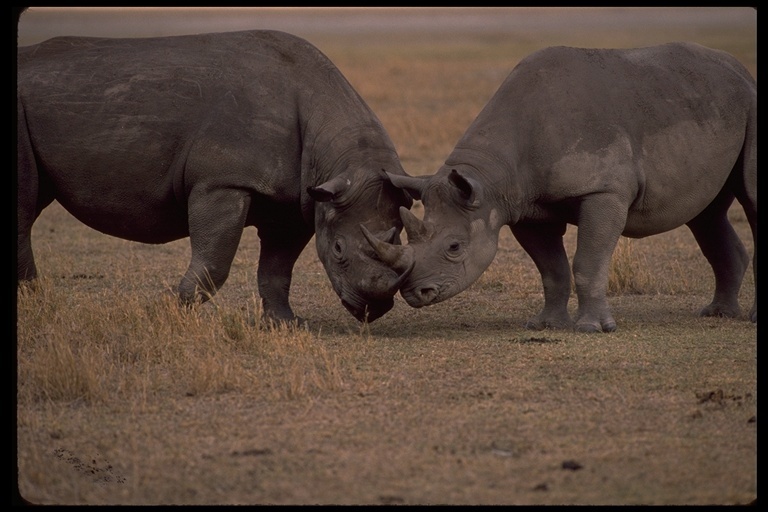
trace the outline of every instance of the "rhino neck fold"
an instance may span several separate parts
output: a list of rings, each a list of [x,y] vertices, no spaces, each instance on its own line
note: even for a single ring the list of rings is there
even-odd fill
[[[348,166],[340,165],[345,161],[352,159],[357,152],[365,152],[370,149],[388,149],[394,152],[394,146],[377,117],[362,99],[353,91],[345,87],[335,87],[333,93],[315,94],[304,98],[306,116],[302,118],[303,158],[309,156],[318,175],[318,183],[328,180],[344,170]]]
[[[355,111],[345,110],[338,115],[329,115],[327,106],[320,109],[309,117],[303,132],[304,143],[302,149],[302,212],[307,223],[314,226],[314,203],[305,191],[308,186],[317,186],[344,173],[350,178],[354,192],[348,196],[350,201],[361,191],[358,187],[378,185],[378,179],[371,179],[376,176],[384,169],[390,172],[405,174],[393,144],[381,125],[368,108],[362,105]]]
[[[341,129],[330,136],[323,132],[315,140],[313,147],[313,159],[315,163],[315,178],[322,182],[348,171],[355,172],[360,169],[364,169],[368,172],[377,173],[383,168],[394,171],[401,169],[396,152],[387,135],[378,127],[365,125]]]
[[[464,146],[457,146],[447,159],[443,167],[448,170],[456,169],[479,182],[484,188],[484,201],[491,203],[491,207],[496,210],[498,216],[499,228],[506,224],[512,225],[519,220],[523,199],[522,185],[512,164],[500,156],[491,152]]]

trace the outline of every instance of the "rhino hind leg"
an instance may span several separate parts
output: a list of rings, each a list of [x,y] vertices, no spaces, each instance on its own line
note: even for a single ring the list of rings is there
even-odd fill
[[[733,194],[725,190],[704,210],[687,224],[713,271],[715,279],[715,290],[712,302],[701,310],[699,314],[705,316],[738,317],[741,313],[738,301],[738,294],[749,263],[749,257],[743,244],[734,230],[727,216],[728,210],[733,200]]]
[[[749,318],[753,323],[757,323],[757,205],[757,160],[756,109],[753,109],[748,126],[747,133],[740,163],[741,186],[736,188],[736,195],[743,208],[749,222],[753,239],[753,259],[752,257],[754,288],[754,300],[749,313]]]
[[[523,248],[531,257],[540,273],[543,286],[545,303],[541,312],[527,321],[526,328],[535,330],[552,329],[572,329],[573,323],[568,313],[567,308],[571,290],[571,273],[562,238],[566,229],[566,223],[558,224],[531,225],[517,224],[511,228],[514,235]]]
[[[44,175],[41,175],[36,163],[33,150],[26,127],[23,110],[19,101],[18,131],[17,136],[17,283],[35,280],[38,274],[31,243],[32,226],[43,209],[52,203],[54,199],[52,187]]]
[[[753,237],[753,257],[752,257],[754,288],[754,299],[749,312],[749,318],[753,323],[757,323],[757,269],[756,271],[757,263],[757,210],[756,203],[750,203],[742,202],[747,217],[750,225]]]
[[[757,155],[756,125],[756,120],[753,115],[749,123],[742,155],[734,169],[737,179],[734,180],[736,184],[734,188],[736,197],[742,206],[750,226],[753,242],[752,268],[754,284],[754,300],[749,313],[749,318],[753,323],[757,323],[757,203]]]
[[[757,323],[757,268],[757,214],[756,202],[749,202],[749,203],[742,201],[747,218],[750,225],[753,237],[753,257],[752,257],[754,288],[754,299],[749,312],[749,318],[753,323]]]
[[[34,158],[34,154],[29,139],[24,120],[24,112],[19,105],[17,148],[17,188],[18,192],[17,201],[17,262],[18,282],[34,280],[38,275],[31,244],[31,230],[37,216],[36,207],[39,189],[39,178]]]
[[[22,219],[20,214],[18,221],[17,244],[17,283],[34,280],[37,276],[37,269],[31,243],[31,229],[34,221]]]
[[[37,216],[35,210],[35,206],[27,206],[30,202],[34,205],[35,201],[31,201],[26,198],[22,198],[22,194],[30,193],[21,189],[25,188],[19,183],[19,190],[17,224],[17,262],[18,282],[34,280],[37,276],[37,269],[31,243],[31,236],[32,226]]]

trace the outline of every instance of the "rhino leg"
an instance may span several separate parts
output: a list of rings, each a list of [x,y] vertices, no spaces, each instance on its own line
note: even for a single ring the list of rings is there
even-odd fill
[[[756,269],[757,265],[757,208],[756,201],[742,201],[747,218],[750,225],[753,237],[753,256],[752,258],[754,287],[754,300],[749,312],[749,318],[753,323],[757,323],[757,308],[756,304],[757,298],[757,273]]]
[[[577,245],[573,262],[574,279],[578,300],[578,310],[575,329],[581,332],[611,332],[616,330],[617,325],[610,311],[606,298],[606,292],[611,259],[614,250],[626,223],[627,215],[627,207],[617,196],[610,194],[598,194],[586,197],[579,206]]]
[[[17,263],[18,281],[32,280],[38,276],[31,245],[31,230],[37,216],[37,201],[39,190],[39,176],[27,130],[22,104],[19,100],[17,104],[18,120],[17,135]]]
[[[188,269],[179,285],[179,298],[184,303],[205,302],[213,296],[226,280],[239,244],[250,204],[250,197],[241,191],[224,189],[201,193],[191,192],[188,202],[189,233],[191,246],[191,261]]]
[[[37,217],[38,175],[34,163],[22,155],[22,149],[19,147],[17,214],[17,261],[18,281],[31,280],[37,278],[37,270],[31,244],[31,233],[32,227]]]
[[[39,174],[32,147],[27,130],[22,105],[18,102],[17,156],[17,281],[28,281],[37,278],[37,270],[31,244],[31,233],[33,225],[42,210],[54,201],[52,188],[45,178]]]
[[[537,330],[549,328],[572,328],[572,321],[567,310],[567,306],[571,290],[571,273],[562,238],[566,229],[566,223],[555,224],[516,225],[511,228],[514,235],[523,248],[531,257],[540,273],[543,285],[545,302],[543,310],[526,323],[526,328]]]
[[[743,208],[752,231],[752,276],[754,280],[755,298],[749,311],[749,319],[756,323],[757,319],[757,128],[756,109],[753,109],[753,113],[747,125],[747,136],[744,142],[744,149],[735,169],[737,176],[735,191],[736,197]]]
[[[749,121],[742,157],[737,164],[735,170],[738,177],[735,181],[735,193],[736,197],[743,208],[751,229],[753,240],[752,267],[754,283],[754,300],[749,313],[749,319],[753,322],[757,323],[757,244],[757,158],[756,119],[753,115]]]
[[[738,296],[743,277],[749,264],[749,257],[743,244],[735,232],[727,217],[728,210],[733,200],[733,194],[725,189],[707,208],[687,224],[714,272],[715,280],[715,291],[713,301],[699,312],[700,316],[736,317],[740,315]]]
[[[257,275],[259,293],[262,299],[263,317],[266,322],[305,324],[305,320],[296,316],[289,305],[289,294],[293,268],[298,258],[314,233],[302,223],[293,227],[280,226],[280,228],[263,226],[259,227],[260,247],[260,254]]]

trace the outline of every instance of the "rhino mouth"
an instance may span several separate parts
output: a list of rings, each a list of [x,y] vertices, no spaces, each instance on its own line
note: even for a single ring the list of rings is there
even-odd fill
[[[354,304],[342,299],[342,304],[358,321],[370,323],[381,317],[391,310],[394,305],[394,299],[392,298],[369,302],[364,304],[360,303]]]
[[[415,262],[411,261],[405,271],[399,276],[385,276],[380,279],[373,279],[367,286],[362,296],[357,293],[346,293],[341,299],[342,304],[358,321],[362,322],[366,321],[370,323],[387,313],[394,305],[394,296],[407,278],[414,266]]]

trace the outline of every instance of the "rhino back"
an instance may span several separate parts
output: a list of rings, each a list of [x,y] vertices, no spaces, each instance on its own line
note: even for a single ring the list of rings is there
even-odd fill
[[[192,186],[242,188],[282,203],[299,203],[303,129],[307,118],[336,109],[338,123],[370,113],[332,63],[314,47],[300,38],[274,31],[239,32],[142,39],[56,38],[18,51],[18,99],[38,169],[54,187],[56,198],[83,222],[108,233],[144,241],[165,241],[186,235],[185,200]],[[315,108],[318,97],[333,98],[320,109]],[[151,219],[161,219],[153,227]]]
[[[478,154],[500,164],[491,169],[489,179],[498,181],[500,172],[513,181],[511,186],[521,187],[541,204],[599,192],[607,188],[619,189],[635,204],[629,212],[644,215],[665,205],[665,220],[658,223],[643,221],[644,228],[659,232],[686,221],[705,207],[722,188],[742,149],[749,117],[754,115],[757,85],[746,69],[729,54],[688,43],[674,43],[649,48],[609,50],[554,47],[537,52],[519,62],[459,141],[446,162],[448,167],[478,160]],[[669,211],[669,204],[681,204],[679,215]],[[694,173],[697,187],[690,187]]]

